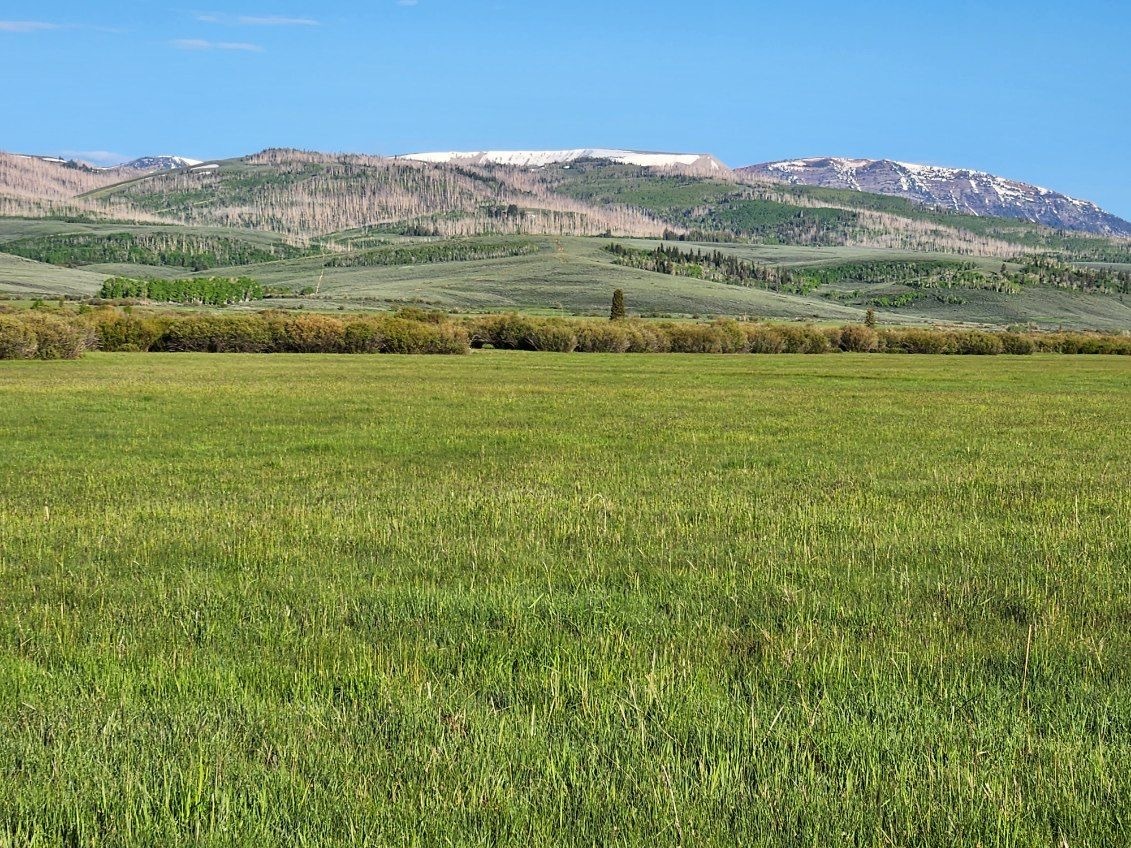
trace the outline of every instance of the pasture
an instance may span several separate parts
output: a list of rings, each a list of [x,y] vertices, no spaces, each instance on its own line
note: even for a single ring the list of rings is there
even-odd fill
[[[587,845],[1116,845],[1131,825],[1131,467],[1126,441],[1131,366],[1115,357],[588,356],[486,351],[456,358],[96,354],[79,361],[0,363],[0,846]]]
[[[613,289],[624,289],[632,315],[760,317],[831,322],[860,322],[871,307],[882,324],[967,324],[999,327],[1033,324],[1041,327],[1122,331],[1131,327],[1131,307],[1125,295],[1080,291],[1039,284],[1014,293],[975,289],[923,290],[909,304],[891,300],[909,292],[908,286],[879,281],[851,281],[803,295],[646,271],[617,264],[604,248],[613,242],[649,251],[661,242],[643,239],[608,239],[542,235],[477,237],[450,242],[471,245],[508,245],[528,252],[516,255],[437,262],[405,262],[393,265],[349,265],[349,257],[361,249],[417,247],[423,253],[446,240],[403,237],[369,229],[333,234],[304,248],[313,254],[239,265],[211,266],[196,272],[182,266],[100,262],[67,268],[4,254],[5,245],[62,236],[158,238],[219,241],[251,251],[301,250],[270,233],[209,227],[0,219],[0,298],[24,299],[95,296],[107,278],[250,277],[273,291],[273,299],[252,303],[251,308],[298,308],[325,311],[382,311],[413,305],[471,313],[510,311],[558,315],[607,315]],[[766,266],[798,270],[852,262],[971,261],[982,272],[1001,267],[1001,259],[858,247],[683,243],[684,248],[717,251]]]

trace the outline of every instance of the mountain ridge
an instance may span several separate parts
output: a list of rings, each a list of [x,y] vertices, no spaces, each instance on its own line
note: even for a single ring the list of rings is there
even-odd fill
[[[191,167],[203,164],[203,160],[170,154],[160,154],[139,157],[129,161],[105,168],[102,170],[126,170],[144,172],[175,170],[186,167]]]
[[[1019,219],[1054,228],[1107,236],[1131,237],[1131,223],[1103,209],[1093,202],[1079,199],[1044,187],[1005,178],[985,171],[910,163],[895,160],[837,157],[814,157],[762,163],[736,169],[737,173],[774,182],[842,189],[907,198],[923,205],[971,215]]]
[[[556,150],[503,150],[428,152],[404,154],[396,158],[440,164],[498,165],[515,167],[538,168],[559,164],[566,165],[579,160],[602,160],[648,168],[673,168],[708,172],[729,173],[730,169],[722,161],[708,153],[681,153],[640,151],[616,148],[573,148]]]

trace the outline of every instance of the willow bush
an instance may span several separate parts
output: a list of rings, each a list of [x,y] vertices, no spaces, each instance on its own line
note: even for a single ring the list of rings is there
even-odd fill
[[[876,330],[858,323],[832,327],[719,319],[703,322],[545,318],[515,314],[497,314],[457,320],[438,312],[409,309],[394,314],[341,316],[273,311],[232,315],[210,312],[138,315],[110,307],[79,315],[38,310],[0,314],[0,359],[74,359],[87,350],[172,352],[461,354],[473,347],[533,351],[604,353],[818,354],[832,352],[976,355],[1051,353],[1131,355],[1131,334],[1104,334],[1089,332],[1022,332],[963,329],[887,328]]]

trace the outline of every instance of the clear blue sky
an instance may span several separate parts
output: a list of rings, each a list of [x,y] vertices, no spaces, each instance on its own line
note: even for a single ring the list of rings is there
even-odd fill
[[[0,149],[38,153],[179,154],[203,158],[239,155],[273,145],[389,154],[428,149],[541,148],[600,146],[714,153],[732,166],[809,155],[864,156],[979,168],[1095,200],[1123,217],[1131,217],[1131,9],[1129,0],[889,2],[686,0],[399,0],[118,2],[4,0],[0,7],[0,73],[5,81],[0,122]]]

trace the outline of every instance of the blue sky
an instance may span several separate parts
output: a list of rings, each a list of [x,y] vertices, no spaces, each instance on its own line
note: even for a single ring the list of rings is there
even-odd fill
[[[351,0],[344,2],[181,0],[177,3],[4,0],[0,8],[0,73],[5,81],[0,126],[0,149],[20,152],[122,155],[173,153],[204,158],[238,155],[273,146],[391,154],[422,150],[601,146],[714,153],[732,166],[782,158],[816,155],[864,156],[979,168],[1085,197],[1131,219],[1131,5],[1127,1],[831,2],[758,3],[753,0],[570,0]]]

